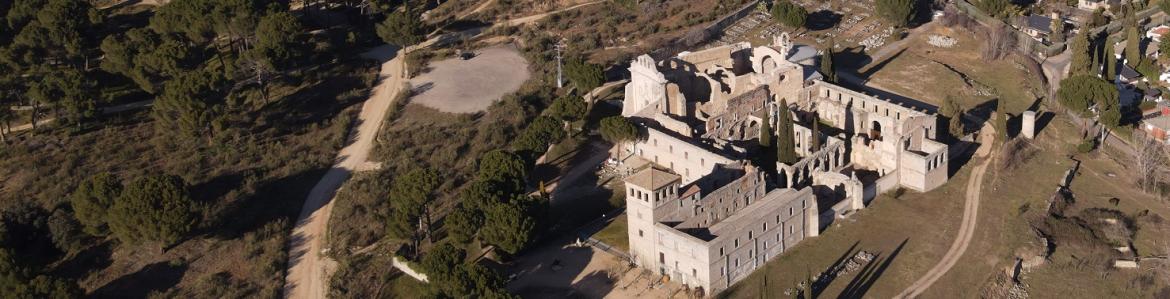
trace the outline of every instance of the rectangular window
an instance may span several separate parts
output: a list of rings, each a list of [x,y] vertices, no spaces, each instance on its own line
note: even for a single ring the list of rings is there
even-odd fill
[[[639,237],[644,237],[644,233],[643,230],[640,230],[638,231]]]
[[[748,238],[746,239],[751,240],[753,239],[753,231],[751,231],[749,230],[748,234]]]
[[[764,222],[762,226],[762,230],[765,231],[767,230],[767,222]]]
[[[734,241],[734,247],[737,248],[740,246],[740,243],[738,238],[737,237]]]
[[[719,250],[719,255],[722,256],[724,256],[725,255],[724,250],[723,246],[722,248],[721,246]]]
[[[740,262],[739,258],[736,258],[735,261],[735,266],[738,267],[740,266]]]

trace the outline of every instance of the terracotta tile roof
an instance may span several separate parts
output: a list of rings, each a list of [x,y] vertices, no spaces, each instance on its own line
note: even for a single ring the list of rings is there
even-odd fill
[[[672,173],[652,167],[648,167],[624,179],[626,184],[634,185],[649,190],[656,190],[673,183],[681,181],[681,177]]]

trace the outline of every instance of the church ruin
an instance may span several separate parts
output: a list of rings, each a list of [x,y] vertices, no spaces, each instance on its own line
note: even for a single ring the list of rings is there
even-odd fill
[[[833,220],[861,209],[878,194],[901,186],[921,192],[936,188],[948,180],[948,145],[936,141],[937,119],[932,112],[879,98],[822,81],[809,57],[794,57],[794,53],[809,52],[807,47],[796,50],[786,34],[777,37],[772,45],[755,47],[745,42],[694,52],[685,52],[659,62],[644,54],[630,64],[631,81],[626,87],[622,114],[639,125],[643,137],[620,148],[621,159],[628,165],[647,164],[625,180],[630,254],[637,265],[686,285],[714,293],[737,282],[774,257],[808,237],[814,237]],[[761,153],[759,142],[764,120],[777,124],[780,113],[788,113],[794,121],[792,132],[784,132],[779,125],[773,125],[772,136],[792,135],[800,161],[791,164],[777,163],[772,171],[748,162]],[[820,122],[818,133],[812,129],[814,120]]]

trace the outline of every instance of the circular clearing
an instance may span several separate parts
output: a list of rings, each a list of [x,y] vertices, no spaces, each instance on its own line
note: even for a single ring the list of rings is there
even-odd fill
[[[410,80],[413,95],[410,101],[446,112],[457,113],[472,113],[485,110],[493,103],[505,95],[516,91],[531,76],[526,60],[513,45],[499,45],[475,51],[474,56],[467,60],[457,57],[429,63],[429,71]]]

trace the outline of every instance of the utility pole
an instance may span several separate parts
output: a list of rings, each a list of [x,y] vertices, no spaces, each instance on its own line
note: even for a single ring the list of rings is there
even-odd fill
[[[562,61],[563,51],[565,47],[564,38],[556,44],[555,48],[557,52],[557,88],[563,88],[563,65]]]

